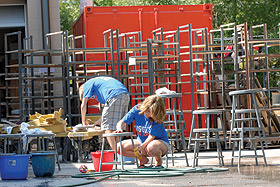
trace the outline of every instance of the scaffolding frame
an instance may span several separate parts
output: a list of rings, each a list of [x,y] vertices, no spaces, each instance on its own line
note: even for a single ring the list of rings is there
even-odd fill
[[[280,88],[273,88],[269,86],[269,74],[272,72],[279,72],[280,69],[274,69],[269,67],[268,62],[268,58],[278,58],[280,54],[268,54],[268,46],[273,47],[279,47],[279,39],[268,39],[266,28],[266,24],[251,26],[248,31],[247,23],[242,24],[230,23],[231,24],[221,25],[219,29],[207,31],[207,28],[196,29],[192,29],[190,24],[187,26],[189,35],[189,46],[181,46],[181,49],[188,49],[188,52],[181,52],[180,55],[187,55],[190,60],[182,60],[181,62],[190,62],[190,78],[192,101],[196,100],[197,106],[192,102],[192,111],[196,109],[218,109],[223,110],[223,114],[225,118],[229,122],[231,118],[229,113],[231,109],[230,99],[228,95],[229,91],[238,90],[253,89],[257,87],[263,91],[258,95],[258,105],[266,105],[260,108],[263,116],[265,115],[266,122],[263,121],[264,126],[268,125],[266,132],[270,135],[274,134],[279,131],[280,120],[273,111],[280,108],[271,106],[270,91],[280,91]],[[254,39],[253,30],[258,28],[263,28],[262,39]],[[252,103],[250,98],[245,98],[246,102],[242,101],[238,101],[239,107],[251,107]],[[260,58],[264,59],[265,65],[260,69],[255,69],[254,62]],[[263,73],[265,87],[262,88],[256,77],[256,73]],[[260,54],[254,54],[254,47],[263,47],[263,52]],[[201,101],[200,92],[206,94],[207,98],[204,97],[204,106]],[[227,71],[225,67],[230,63],[234,70]],[[218,95],[221,95],[221,106],[217,106]],[[198,121],[198,126],[202,127],[203,122],[201,118]],[[225,35],[225,32],[232,32],[229,34]],[[219,84],[220,89],[214,85]],[[222,78],[217,79],[217,75]],[[202,75],[203,80],[199,79]],[[219,71],[216,70],[219,66]],[[196,68],[200,66],[203,68]],[[272,133],[272,126],[274,128]],[[189,75],[181,75],[184,76],[189,76]],[[218,38],[214,38],[218,35]],[[271,117],[273,114],[274,118]]]
[[[78,124],[81,116],[80,109],[80,99],[78,90],[80,85],[87,81],[88,79],[96,77],[102,75],[110,76],[114,77],[115,69],[114,59],[113,38],[113,31],[114,30],[110,29],[103,32],[104,36],[104,46],[99,48],[89,48],[85,42],[85,36],[73,36],[75,35],[68,36],[68,32],[66,31],[65,39],[68,43],[66,50],[66,59],[67,85],[67,95],[68,121],[70,126]],[[94,108],[99,110],[99,112],[94,114],[87,114],[87,117],[92,116],[101,115],[102,109],[101,104],[95,104],[93,105],[88,103],[87,109]],[[95,60],[87,61],[88,55],[102,55],[102,57],[99,57]],[[81,43],[76,44],[78,39]],[[74,60],[68,60],[72,58]],[[92,69],[96,67],[98,69]]]
[[[182,111],[189,113],[197,109],[217,109],[222,110],[225,121],[230,122],[231,100],[228,95],[229,91],[258,88],[263,91],[257,95],[261,113],[265,118],[264,122],[268,134],[272,136],[280,130],[279,119],[274,111],[279,111],[280,107],[271,102],[271,92],[280,92],[279,87],[270,87],[271,82],[269,78],[272,73],[279,72],[280,68],[274,68],[269,64],[271,59],[279,60],[280,55],[272,53],[280,44],[280,38],[268,38],[267,28],[265,24],[248,27],[247,23],[239,24],[232,23],[221,25],[218,29],[208,30],[208,28],[194,28],[189,24],[177,27],[177,30],[169,31],[159,28],[151,32],[152,39],[143,42],[141,31],[121,33],[117,30],[109,29],[103,32],[104,36],[104,46],[100,48],[86,48],[85,36],[68,36],[68,31],[46,34],[47,49],[33,49],[32,36],[25,38],[22,46],[20,32],[11,33],[5,35],[6,102],[7,112],[10,105],[15,103],[9,102],[10,98],[8,81],[15,80],[19,82],[19,93],[20,122],[30,113],[34,113],[37,96],[35,96],[34,85],[38,78],[34,78],[34,68],[48,68],[48,76],[46,80],[48,86],[47,97],[39,97],[52,102],[54,98],[51,94],[51,86],[55,77],[51,77],[50,69],[55,68],[56,64],[49,63],[52,56],[61,56],[62,63],[58,67],[62,69],[60,78],[63,83],[62,88],[66,91],[63,103],[70,125],[79,123],[71,118],[81,117],[76,107],[79,103],[78,88],[80,83],[97,76],[104,75],[115,77],[126,85],[135,104],[149,95],[154,94],[155,90],[164,86],[183,95],[191,95],[191,111]],[[62,36],[61,49],[51,49],[48,37],[58,34]],[[18,49],[12,50],[8,49],[8,36],[18,35]],[[8,64],[9,54],[17,54],[19,63],[15,66]],[[45,60],[45,64],[37,65],[33,64],[34,56],[42,56]],[[91,54],[102,55],[102,60],[88,61],[87,57]],[[241,106],[251,106],[251,99],[247,98],[245,103],[241,99],[237,102]],[[189,64],[190,73],[183,73],[182,64]],[[182,86],[190,86],[192,91],[182,93]],[[197,125],[202,127],[205,120],[199,116]],[[11,73],[8,68],[17,67],[19,72]],[[262,82],[255,79],[262,73]],[[187,45],[180,45],[183,40],[189,41]],[[76,46],[77,40],[81,40],[80,46]],[[264,63],[260,66],[256,67],[256,62]],[[217,126],[218,122],[213,121],[213,125]],[[256,52],[257,47],[262,49]],[[49,107],[48,112],[53,108]],[[280,31],[280,23],[278,26]],[[103,69],[96,68],[103,67]]]
[[[6,100],[6,104],[7,120],[12,120],[22,122],[28,120],[29,114],[35,113],[35,110],[42,113],[51,112],[60,108],[65,108],[66,104],[65,99],[65,78],[64,74],[65,70],[64,65],[64,50],[63,39],[64,31],[46,34],[43,39],[47,44],[45,49],[33,49],[33,40],[32,36],[24,38],[23,39],[21,31],[17,32],[5,34],[5,58],[6,64],[5,68]],[[8,36],[17,36],[18,45],[16,49],[12,50],[8,49]],[[51,37],[57,35],[61,38],[61,48],[57,49],[51,48]],[[19,102],[10,101],[13,97],[9,97],[11,85],[10,81],[17,81],[17,84],[13,83],[17,90],[15,98],[17,98]],[[61,95],[54,95],[53,88],[53,81],[60,81],[62,89]],[[11,113],[9,108],[12,104],[18,106],[19,115],[14,115],[10,119]],[[17,64],[9,64],[9,54],[17,54]],[[51,58],[55,56],[61,56],[61,63],[53,63]],[[43,64],[34,64],[34,58],[42,57],[44,62]],[[51,70],[53,68],[60,68],[57,78]],[[40,90],[44,90],[39,93],[35,90],[37,82],[41,83]],[[54,100],[61,100],[61,105],[56,108],[54,107]],[[11,73],[10,67],[16,69],[16,73]],[[39,72],[44,68],[46,68],[45,74]],[[45,92],[43,87],[47,87]],[[46,99],[48,103],[45,103]]]

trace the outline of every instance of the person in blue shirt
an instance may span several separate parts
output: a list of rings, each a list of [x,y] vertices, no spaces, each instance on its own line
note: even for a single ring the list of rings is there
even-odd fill
[[[162,167],[162,156],[166,154],[168,149],[169,142],[166,130],[163,123],[166,113],[166,108],[164,99],[157,95],[153,95],[146,98],[143,103],[135,106],[118,122],[117,127],[116,133],[120,133],[124,131],[122,129],[126,124],[130,125],[135,120],[135,126],[137,133],[137,139],[134,139],[134,145],[139,148],[140,152],[142,153],[142,157],[140,160],[140,168],[144,168],[148,161],[147,156],[155,157],[155,167],[160,168]],[[130,157],[134,157],[134,152],[131,140],[124,140],[122,143],[123,156]],[[120,146],[118,143],[118,153],[120,150]]]
[[[87,81],[79,87],[79,93],[81,101],[82,101],[81,106],[81,117],[83,125],[88,125],[86,119],[87,105],[89,98],[93,98],[104,105],[101,118],[94,123],[94,125],[101,125],[101,129],[106,131],[104,133],[113,133],[116,129],[116,125],[121,118],[127,113],[130,99],[128,91],[126,87],[119,81],[115,79],[110,77],[101,76],[99,77],[93,78]],[[114,148],[115,141],[113,137],[106,137],[111,147]]]

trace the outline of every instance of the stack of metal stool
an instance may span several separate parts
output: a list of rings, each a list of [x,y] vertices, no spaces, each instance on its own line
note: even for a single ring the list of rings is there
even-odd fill
[[[173,166],[174,166],[174,159],[177,158],[184,158],[186,162],[186,165],[189,166],[186,150],[187,150],[186,142],[184,134],[184,129],[186,129],[183,111],[182,104],[182,94],[180,93],[175,93],[173,94],[160,94],[161,97],[167,99],[168,103],[169,102],[170,106],[167,106],[167,114],[166,112],[167,119],[168,120],[164,121],[165,126],[169,126],[172,128],[166,129],[166,130],[169,137],[169,142],[171,151],[166,154],[166,159],[167,157],[166,163],[166,167],[168,167],[168,159],[171,158]],[[174,144],[178,146],[182,145],[182,149],[185,155],[181,156],[175,156],[174,151]]]
[[[210,110],[194,110],[192,114],[192,123],[188,146],[190,150],[190,148],[193,141],[194,143],[194,152],[193,163],[193,167],[198,166],[198,159],[201,158],[218,158],[219,162],[219,166],[223,166],[224,164],[223,156],[222,152],[221,141],[225,141],[225,147],[227,147],[226,138],[226,134],[224,126],[224,124],[222,116],[222,111],[220,110],[212,110],[208,109]],[[201,142],[204,142],[206,146],[206,149],[210,149],[210,142],[212,142],[216,143],[217,151],[218,155],[216,156],[199,156],[199,152],[201,144]],[[196,128],[195,125],[195,116],[197,115],[205,115],[205,128]],[[211,116],[220,116],[221,125],[221,129],[213,127],[211,127]],[[220,131],[223,135],[223,139],[219,138]]]
[[[258,166],[258,158],[263,156],[264,160],[265,166],[267,166],[263,144],[263,139],[266,143],[265,133],[263,128],[259,111],[256,98],[256,94],[260,91],[255,89],[245,90],[235,91],[229,92],[229,95],[233,97],[232,102],[232,116],[230,134],[229,141],[230,149],[232,145],[232,160],[231,164],[233,165],[234,158],[237,157],[239,158],[238,163],[238,168],[240,165],[241,158],[246,157],[251,157],[255,158],[256,164]],[[251,97],[252,100],[252,110],[250,105],[248,108],[242,109],[238,108],[239,98],[237,97],[242,95],[251,96],[244,100],[248,101]],[[244,149],[244,143],[246,142],[250,143],[254,151],[254,155],[241,155],[241,150]],[[262,155],[258,155],[256,148],[257,142],[259,142],[262,151]],[[235,148],[238,142],[238,148],[239,154],[235,157],[234,155]]]

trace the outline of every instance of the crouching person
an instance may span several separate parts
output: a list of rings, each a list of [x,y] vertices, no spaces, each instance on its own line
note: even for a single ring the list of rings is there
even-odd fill
[[[162,168],[162,156],[166,154],[168,149],[169,142],[166,130],[163,123],[166,113],[166,108],[165,104],[164,99],[157,95],[153,95],[146,98],[142,103],[135,106],[117,123],[117,127],[116,133],[120,133],[124,131],[122,129],[126,124],[130,125],[134,120],[137,133],[137,139],[134,139],[134,145],[137,149],[138,153],[138,157],[140,161],[140,168],[145,168],[149,160],[146,156],[155,157],[155,168]],[[130,157],[134,158],[135,156],[132,144],[131,140],[123,140],[122,143],[122,148],[123,156]],[[120,152],[120,146],[118,143],[118,152]]]

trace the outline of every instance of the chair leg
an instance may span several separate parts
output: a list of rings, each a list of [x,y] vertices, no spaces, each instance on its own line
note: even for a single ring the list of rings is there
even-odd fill
[[[227,149],[227,145],[226,134],[225,127],[223,126],[225,126],[223,118],[223,114],[220,115],[222,129],[223,133],[223,136],[225,144],[225,149]]]
[[[251,144],[252,144],[254,150],[255,156],[255,160],[257,166],[258,164],[257,152],[256,147],[256,141],[254,140],[252,140]],[[252,137],[255,138],[255,135],[253,131],[252,133]]]
[[[196,164],[195,162],[196,166],[198,166],[198,160],[200,148],[200,142],[199,141],[195,141],[197,142],[196,149]],[[199,139],[200,137],[200,133],[197,133],[196,135],[196,139]]]
[[[199,141],[195,140],[194,149],[193,163],[192,167],[195,168],[196,162],[196,158],[197,154],[196,156],[197,152],[196,154],[197,150],[197,142]]]
[[[221,151],[220,147],[221,149],[219,136],[218,132],[219,134],[218,130],[216,133],[215,131],[216,141],[217,152],[218,154],[219,166],[224,165],[222,155],[222,149]]]
[[[241,157],[241,141],[237,141],[239,142],[239,154],[238,159],[239,157],[238,164],[238,169],[240,167]]]
[[[265,165],[267,168],[267,163],[264,150],[263,145],[263,144],[260,131],[258,131],[258,134],[260,138],[260,142],[261,148],[263,155]]]
[[[123,160],[123,156],[122,143],[122,137],[119,137],[120,143],[119,141],[120,145],[120,150],[121,164],[122,170],[124,170]],[[115,147],[115,154],[117,154],[117,147]],[[117,163],[116,165],[116,170],[117,168]]]
[[[28,141],[28,137],[26,136],[22,137],[26,140],[25,145],[25,149],[24,153],[27,154],[28,152],[28,146],[29,148]]]
[[[59,160],[59,156],[56,145],[55,137],[53,137],[54,149],[55,147],[56,154],[56,158],[58,166],[59,171],[61,171],[60,163]]]
[[[231,125],[230,130],[229,145],[229,149],[231,149],[231,145],[232,131],[234,127],[235,121],[235,110],[236,100],[235,96],[233,96],[232,105],[232,114]]]
[[[168,154],[169,150],[167,150],[166,155],[166,168],[168,168]]]
[[[172,162],[172,166],[174,166],[174,147],[170,141],[171,152]],[[170,137],[171,135],[170,139],[172,139],[172,133],[170,133]],[[172,140],[172,142],[173,142],[173,141]]]
[[[183,145],[183,149],[185,157],[187,167],[189,167],[189,166],[186,150],[187,148],[184,135],[183,126],[181,126],[181,140]]]
[[[254,94],[252,94],[252,96],[255,108],[256,115],[257,119],[258,127],[261,128],[262,133],[265,143],[266,146],[268,146],[268,144],[266,138],[264,129],[260,119],[260,116],[257,103],[256,99],[256,95]]]
[[[99,168],[99,172],[101,172],[102,165],[103,155],[105,144],[105,137],[103,137],[102,146],[101,155]]]
[[[244,122],[242,121],[241,124],[241,132],[239,132],[241,144],[241,149],[244,149]],[[242,118],[241,116],[242,119],[244,118],[244,114],[241,114]]]
[[[20,154],[21,154],[21,138],[18,139],[17,153]]]
[[[196,158],[196,166],[198,166],[198,161],[200,148],[200,143],[201,142],[197,141],[197,145]]]
[[[135,159],[137,167],[138,169],[139,167],[138,159],[135,154]],[[134,144],[133,138],[134,137],[130,136],[132,143],[133,149],[133,151],[135,147]]]
[[[222,166],[224,166],[224,158],[223,160],[224,156],[223,158],[222,148],[220,143],[219,141],[220,152],[221,150],[220,154],[222,162]]]
[[[190,134],[188,146],[188,149],[190,149],[191,141],[192,141],[192,137],[194,137],[193,132],[193,131],[195,124],[195,116],[196,115],[192,114],[192,122]]]
[[[231,166],[233,166],[234,156],[235,149],[236,145],[235,147],[236,142],[234,140],[232,143],[232,155]]]
[[[207,149],[210,149],[210,115],[206,115],[206,120],[207,120],[206,124],[207,132]]]
[[[4,138],[4,153],[7,153],[7,146],[8,148],[7,144],[8,146],[8,140],[7,139],[9,138]]]

